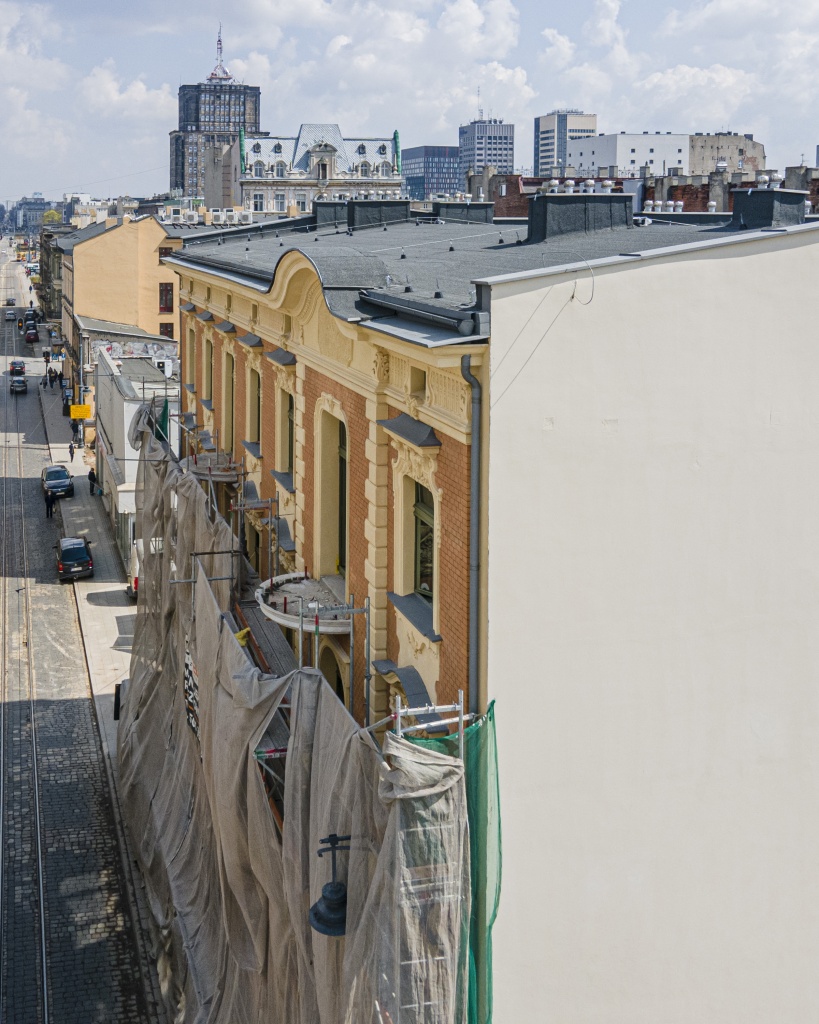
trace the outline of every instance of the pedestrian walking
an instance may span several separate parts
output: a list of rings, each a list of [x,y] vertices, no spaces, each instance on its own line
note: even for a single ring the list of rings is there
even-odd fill
[[[74,455],[74,451],[75,451],[73,442],[69,442],[68,451],[70,461],[73,462]]]
[[[50,381],[50,388],[53,389],[56,378],[56,374],[52,372],[51,374]]]
[[[49,518],[53,517],[53,510],[55,499],[50,490],[46,490],[45,495],[46,517]]]
[[[88,477],[90,488],[90,494],[93,496],[95,492],[97,481],[97,477],[93,466],[88,473]]]

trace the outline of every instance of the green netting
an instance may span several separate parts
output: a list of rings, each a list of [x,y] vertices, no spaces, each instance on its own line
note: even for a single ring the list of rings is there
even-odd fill
[[[499,789],[495,722],[493,700],[485,715],[464,730],[464,753],[470,845],[472,900],[469,940],[469,989],[468,1024],[492,1024],[492,931],[499,905],[502,860]],[[453,756],[458,756],[458,738],[456,734],[440,738],[405,737],[418,745]]]

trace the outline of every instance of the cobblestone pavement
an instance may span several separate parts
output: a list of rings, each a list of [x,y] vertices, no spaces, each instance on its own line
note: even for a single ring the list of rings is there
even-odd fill
[[[0,403],[16,402],[23,439],[23,510],[19,520],[26,534],[29,560],[26,583],[30,600],[30,633],[19,643],[32,655],[35,692],[35,720],[39,751],[47,978],[51,1021],[81,1024],[104,1022],[138,1024],[156,1019],[146,994],[145,959],[137,937],[116,824],[114,801],[97,724],[73,585],[57,583],[53,547],[61,533],[62,510],[47,520],[39,482],[40,469],[52,460],[46,444],[40,389],[36,388],[40,367],[27,352],[31,389],[27,395],[11,396],[5,386]],[[0,1020],[9,1024],[34,1024],[43,1018],[37,1006],[37,959],[30,953],[39,918],[33,880],[36,869],[31,831],[34,818],[29,767],[21,759],[6,779],[6,837],[11,855],[4,881],[3,991]],[[30,730],[22,699],[7,703],[7,735],[17,736],[17,753],[22,755]],[[101,563],[101,581],[110,589],[121,585]],[[6,340],[16,336],[16,324],[3,324]],[[15,742],[6,747],[8,757],[15,753]],[[77,498],[66,498],[66,510]]]

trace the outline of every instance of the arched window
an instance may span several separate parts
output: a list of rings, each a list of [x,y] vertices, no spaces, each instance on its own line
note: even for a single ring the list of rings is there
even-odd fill
[[[275,166],[275,176],[278,178],[284,178],[286,173],[286,164],[282,161],[278,161]]]
[[[365,161],[360,164],[360,177],[369,177],[371,172],[370,164]]]
[[[380,174],[386,177],[391,176],[392,172],[392,168],[390,164],[386,161],[381,164]]]
[[[259,160],[254,163],[254,177],[259,178],[263,178],[265,171],[265,167],[263,162]]]

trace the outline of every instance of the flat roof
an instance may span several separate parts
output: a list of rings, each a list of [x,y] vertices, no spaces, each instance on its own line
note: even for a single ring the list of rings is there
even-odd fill
[[[722,220],[717,224],[684,224],[653,220],[641,226],[567,234],[540,242],[527,242],[527,221],[495,223],[448,222],[443,213],[441,219],[413,216],[410,220],[357,228],[351,235],[344,226],[317,226],[313,217],[263,227],[252,225],[219,240],[192,240],[166,262],[200,269],[263,292],[270,290],[280,261],[293,251],[305,255],[316,268],[331,313],[347,321],[366,320],[371,327],[428,347],[448,343],[475,343],[488,335],[479,329],[466,336],[444,323],[432,327],[419,309],[417,321],[412,316],[412,304],[423,306],[426,313],[457,316],[478,308],[477,284],[591,263],[641,259],[686,247],[700,248],[797,230],[817,230],[819,225],[803,225],[771,232],[743,229]],[[388,295],[401,300],[402,310],[384,309],[376,299]]]

